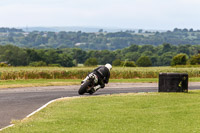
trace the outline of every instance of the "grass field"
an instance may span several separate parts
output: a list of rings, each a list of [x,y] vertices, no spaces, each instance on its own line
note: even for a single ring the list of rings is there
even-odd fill
[[[80,85],[81,80],[79,79],[29,79],[27,80],[0,80],[0,89],[3,88],[12,88],[27,87],[31,87],[48,86],[58,86],[75,85]]]
[[[77,84],[79,85],[81,80],[85,78],[88,73],[92,71],[95,67],[74,67],[70,68],[58,67],[0,67],[0,88],[26,87],[43,86],[48,86],[69,85],[73,85]],[[111,72],[111,77],[110,82],[127,82],[131,83],[140,82],[158,82],[158,77],[159,73],[169,72],[182,73],[188,73],[190,82],[200,82],[200,67],[195,66],[195,67],[189,66],[191,67],[113,67],[112,71]]]
[[[183,133],[200,132],[200,91],[191,91],[188,93],[141,93],[118,95],[99,96],[93,97],[71,98],[60,100],[49,105],[44,109],[29,118],[22,120],[14,120],[15,126],[4,130],[3,129],[2,133],[36,133],[38,132],[55,133]]]
[[[83,79],[88,73],[92,71],[95,67],[74,67],[70,68],[58,67],[3,67],[1,68],[0,69],[0,79],[3,80],[9,80],[30,79]],[[171,72],[176,73],[188,73],[189,77],[200,77],[200,67],[149,67],[113,67],[111,74],[111,79],[123,79],[144,78],[158,78],[159,73]]]

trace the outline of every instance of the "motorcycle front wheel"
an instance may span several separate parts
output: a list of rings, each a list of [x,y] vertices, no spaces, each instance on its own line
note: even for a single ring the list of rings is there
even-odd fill
[[[90,81],[88,80],[82,85],[81,86],[78,92],[79,94],[80,95],[84,95],[82,94],[86,93],[88,86],[89,88]]]

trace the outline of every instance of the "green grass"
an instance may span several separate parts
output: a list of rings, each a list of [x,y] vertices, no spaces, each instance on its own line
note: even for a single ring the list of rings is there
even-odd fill
[[[76,98],[60,100],[51,104],[44,109],[29,118],[23,120],[13,121],[16,125],[13,127],[3,130],[2,133],[38,133],[42,132],[51,133],[97,133],[183,133],[200,132],[200,91],[191,91],[188,93],[142,93],[119,95],[100,96],[94,97],[88,97]]]
[[[3,80],[9,80],[38,79],[81,79],[85,77],[88,73],[92,71],[95,67],[74,67],[70,68],[62,67],[0,67],[0,79]],[[183,67],[179,66],[177,67],[113,67],[112,71],[111,72],[111,78],[114,79],[124,79],[145,78],[158,78],[160,72],[161,73],[188,73],[189,77],[200,77],[200,67],[195,66]]]
[[[6,85],[13,84],[28,84],[31,83],[29,84],[40,83],[44,84],[42,83],[55,82],[79,82],[82,80],[76,79],[31,79],[27,80],[0,80],[0,85],[8,84]]]
[[[75,85],[80,84],[81,80],[79,79],[31,79],[27,80],[0,80],[0,88],[10,88],[25,87],[29,87],[46,86],[54,86]]]
[[[80,85],[81,79],[30,79],[28,80],[0,80],[0,88],[10,88],[25,87],[29,87],[46,86],[54,86],[71,85]],[[157,80],[159,79],[151,78],[142,79],[110,79],[110,82],[108,83],[139,83],[137,82],[146,83],[151,83],[159,81]],[[199,80],[200,82],[200,77]]]
[[[71,85],[80,85],[81,79],[29,79],[27,80],[0,80],[0,88],[10,88],[25,87],[29,87],[46,86],[54,86]],[[108,83],[139,83],[137,82],[146,83],[151,83],[159,81],[157,80],[159,79],[151,78],[142,79],[110,79],[110,82]],[[200,82],[200,77],[199,80]]]
[[[27,80],[0,80],[0,88],[10,88],[25,87],[29,87],[46,86],[57,86],[74,85],[80,85],[81,79],[29,79]],[[158,82],[158,78],[137,78],[135,79],[110,79],[110,82],[108,83],[154,83]],[[200,78],[189,78],[189,82],[200,82]]]

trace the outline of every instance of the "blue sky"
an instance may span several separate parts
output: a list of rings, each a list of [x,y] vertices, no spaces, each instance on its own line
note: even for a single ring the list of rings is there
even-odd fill
[[[200,29],[200,1],[198,0],[0,0],[0,27],[5,27],[46,26],[46,27],[53,26],[83,26],[120,28],[145,29],[170,30],[176,27],[179,28],[187,28]]]

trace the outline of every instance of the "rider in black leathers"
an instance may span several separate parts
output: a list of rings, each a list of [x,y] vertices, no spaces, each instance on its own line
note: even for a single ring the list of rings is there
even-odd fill
[[[110,75],[110,71],[112,68],[113,67],[109,64],[104,65],[106,66],[101,66],[93,70],[94,71],[90,73],[91,75],[91,73],[95,74],[98,78],[98,82],[94,88],[92,88],[93,93],[94,92],[101,88],[104,88],[105,87],[105,83],[106,85],[109,81]],[[89,77],[88,75],[82,82],[82,83],[88,79]]]

